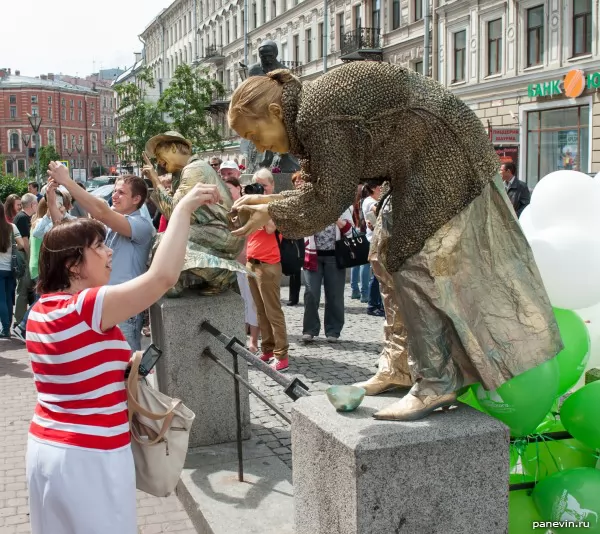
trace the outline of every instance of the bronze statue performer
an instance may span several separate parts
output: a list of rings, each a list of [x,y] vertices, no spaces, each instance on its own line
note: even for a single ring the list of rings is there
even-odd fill
[[[499,162],[481,123],[469,107],[435,81],[399,66],[376,62],[355,62],[338,68],[305,85],[287,71],[273,71],[265,77],[248,78],[235,92],[230,103],[229,124],[243,137],[253,141],[258,149],[293,153],[299,157],[306,182],[300,189],[269,196],[245,196],[233,206],[247,222],[235,235],[245,236],[271,219],[287,238],[311,235],[332,223],[353,201],[357,184],[363,179],[386,177],[391,185],[394,214],[385,267],[393,276],[396,294],[408,334],[411,375],[415,382],[408,395],[375,415],[379,419],[414,420],[455,401],[458,389],[479,381],[488,390],[554,357],[562,348],[558,327],[530,248],[510,207],[494,181]]]
[[[194,219],[191,225],[184,265],[178,285],[167,295],[178,296],[184,288],[194,288],[205,294],[214,294],[219,293],[230,287],[236,280],[236,272],[246,272],[236,260],[243,247],[244,239],[231,235],[228,229],[228,215],[233,203],[229,190],[216,173],[207,163],[201,162],[197,156],[192,156],[192,144],[177,132],[168,132],[150,139],[145,146],[147,154],[156,158],[158,165],[164,167],[168,173],[174,173],[170,192],[162,185],[153,166],[147,160],[142,172],[152,180],[154,190],[150,197],[167,220],[177,204],[197,183],[216,184],[222,200],[219,204],[202,206],[194,212]],[[158,234],[153,249],[154,253],[164,234]]]

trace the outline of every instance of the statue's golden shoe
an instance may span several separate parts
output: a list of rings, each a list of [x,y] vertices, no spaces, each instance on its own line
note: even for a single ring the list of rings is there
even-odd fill
[[[376,374],[368,380],[366,381],[354,384],[354,386],[364,388],[367,396],[373,396],[397,388],[410,388],[414,385],[408,376],[403,382],[402,379],[392,379],[388,376]]]
[[[409,393],[404,397],[398,401],[374,414],[374,418],[381,420],[414,421],[423,418],[439,407],[447,407],[456,402],[457,396],[455,392],[439,396],[426,396],[418,397]]]

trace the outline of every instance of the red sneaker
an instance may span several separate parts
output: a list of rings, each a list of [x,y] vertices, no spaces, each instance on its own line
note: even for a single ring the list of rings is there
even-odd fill
[[[288,370],[289,362],[288,358],[284,358],[286,359],[279,360],[275,359],[273,362],[271,362],[270,366],[277,371],[282,372],[286,371]]]
[[[269,352],[271,353],[264,353],[260,356],[260,360],[264,362],[268,362],[274,357],[273,352]]]

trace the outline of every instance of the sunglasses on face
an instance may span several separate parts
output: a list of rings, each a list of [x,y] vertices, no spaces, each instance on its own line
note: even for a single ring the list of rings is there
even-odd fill
[[[219,166],[219,164],[215,163],[211,164],[210,165],[210,166],[218,168]]]

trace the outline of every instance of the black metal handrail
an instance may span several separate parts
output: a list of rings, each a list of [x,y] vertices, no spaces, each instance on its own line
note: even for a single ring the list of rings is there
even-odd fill
[[[358,29],[348,32],[343,35],[343,41],[341,45],[341,56],[362,50],[381,50],[381,37],[379,28],[365,28],[359,27]]]
[[[243,483],[243,445],[242,434],[241,403],[239,388],[240,383],[290,425],[291,421],[285,412],[275,405],[258,390],[239,375],[238,360],[238,355],[285,388],[283,392],[294,401],[300,397],[309,396],[308,387],[297,378],[290,379],[270,366],[245,348],[243,343],[234,337],[228,337],[208,321],[204,321],[200,327],[222,343],[233,358],[233,369],[230,368],[209,350],[205,350],[205,355],[211,359],[220,367],[234,378],[237,427],[238,480]]]

